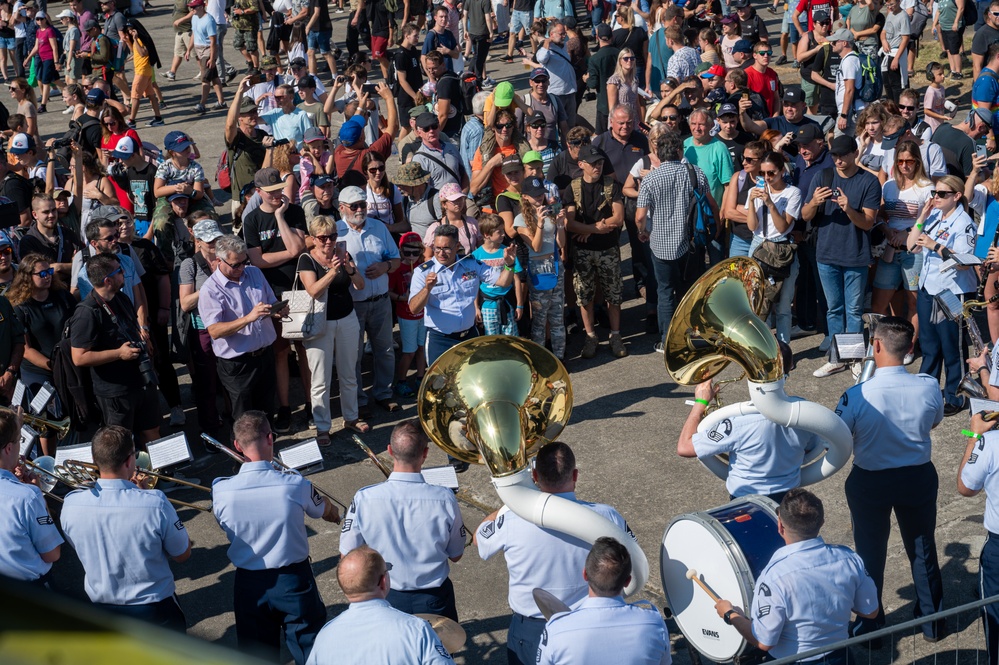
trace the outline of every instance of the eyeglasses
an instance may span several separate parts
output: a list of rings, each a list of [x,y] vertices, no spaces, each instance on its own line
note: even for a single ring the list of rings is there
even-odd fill
[[[433,253],[447,253],[455,251],[455,248],[450,246],[433,246]]]
[[[358,202],[348,204],[344,204],[352,211],[356,212],[362,210],[366,210],[367,206],[367,201],[360,201]]]
[[[54,268],[50,268],[37,272],[31,273],[34,275],[44,279],[52,276],[55,272]]]
[[[419,250],[410,250],[404,249],[400,252],[404,256],[418,256],[423,253]]]
[[[620,59],[623,61],[634,61],[636,58],[633,56],[625,56]]]
[[[423,131],[425,131],[438,130],[440,126],[438,122],[423,128],[419,128]]]
[[[898,104],[898,108],[901,110],[911,111],[916,109],[916,105],[906,105]]]
[[[252,264],[248,258],[234,264],[227,261],[219,257],[221,261],[232,269],[236,270],[244,268]]]
[[[113,235],[108,237],[101,237],[100,236],[99,241],[107,243],[115,242],[117,241],[119,236],[116,234]]]
[[[744,155],[742,159],[743,162],[746,163],[752,164],[757,162],[762,158],[758,157],[752,157],[745,155]]]
[[[499,131],[505,131],[513,128],[514,124],[510,122],[506,123],[499,123],[494,125],[494,128]]]
[[[367,169],[368,173],[374,173],[383,172],[385,171],[385,167],[386,166],[383,165],[379,166],[371,166]]]
[[[762,176],[767,177],[773,177],[777,176],[780,172],[779,171],[761,170],[760,172]]]
[[[114,270],[106,276],[105,280],[111,279],[113,277],[123,272],[123,269],[120,267]]]
[[[676,122],[680,119],[678,115],[665,115],[661,117],[664,122]]]
[[[773,52],[772,50],[768,50],[764,51],[756,51],[757,56],[758,55],[765,56],[770,56],[774,53]]]
[[[952,191],[942,190],[933,190],[930,192],[932,197],[937,198],[945,198],[951,195],[957,193]]]
[[[317,235],[313,237],[317,244],[325,244],[336,239],[336,236],[326,235]]]

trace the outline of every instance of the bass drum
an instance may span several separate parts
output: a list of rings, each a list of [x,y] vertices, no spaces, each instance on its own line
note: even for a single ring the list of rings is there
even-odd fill
[[[721,663],[731,662],[746,652],[748,644],[735,628],[725,623],[714,609],[714,602],[707,593],[686,576],[688,569],[695,569],[699,577],[719,596],[749,611],[757,578],[778,548],[785,544],[778,533],[776,503],[765,497],[752,495],[742,497],[723,506],[707,511],[681,515],[673,519],[664,533],[661,548],[661,574],[668,607],[681,631],[689,643],[708,659]]]

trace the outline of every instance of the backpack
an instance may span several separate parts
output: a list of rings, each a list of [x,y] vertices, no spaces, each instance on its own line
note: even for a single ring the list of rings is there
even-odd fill
[[[473,107],[472,101],[475,95],[482,90],[481,83],[478,77],[473,71],[465,70],[461,77],[460,87],[462,96],[463,108],[463,114],[467,116],[470,114]]]
[[[612,177],[603,177],[603,186],[604,202],[602,206],[596,206],[598,211],[600,207],[613,205],[613,189],[614,181]],[[582,177],[571,180],[571,187],[577,208],[582,206]]]
[[[90,371],[86,368],[77,367],[72,361],[71,338],[70,328],[72,321],[72,316],[65,324],[62,335],[53,347],[51,359],[53,382],[64,409],[71,421],[72,430],[81,431],[86,429],[99,411],[97,410]]]
[[[231,175],[231,164],[229,160],[228,148],[223,148],[216,164],[216,181],[221,189],[226,191],[230,191],[232,186]]]
[[[110,55],[108,63],[109,68],[116,72],[124,71],[127,54],[127,49],[115,38],[105,35],[109,43],[110,51]]]
[[[916,0],[913,14],[910,20],[910,33],[913,39],[918,39],[924,30],[926,25],[932,14],[930,9],[920,0]]]
[[[857,92],[858,98],[865,103],[871,103],[878,100],[882,97],[883,85],[883,81],[879,64],[876,57],[868,54],[861,54],[853,53],[860,59],[862,81],[859,89]]]
[[[694,195],[689,204],[687,215],[688,232],[692,245],[699,249],[705,248],[716,233],[716,224],[707,197],[707,191],[701,192],[698,188],[698,178],[692,165],[686,163],[686,168]]]
[[[384,0],[384,6],[387,12],[391,14],[395,13],[400,9],[400,5],[398,0]]]
[[[969,0],[965,2],[964,10],[962,16],[965,26],[966,27],[972,26],[977,22],[979,17],[975,0]]]

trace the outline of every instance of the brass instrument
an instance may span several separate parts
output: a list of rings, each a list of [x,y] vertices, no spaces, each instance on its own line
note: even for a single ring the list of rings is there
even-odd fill
[[[149,454],[144,451],[136,453],[136,473],[132,480],[141,489],[153,490],[160,480],[172,482],[209,492],[209,488],[172,477],[149,469]],[[72,460],[68,460],[64,466],[65,470],[78,484],[78,488],[86,487],[91,485],[99,480],[100,472],[96,464]],[[210,513],[211,508],[175,499],[167,496],[167,500],[175,505]],[[151,481],[145,484],[142,476],[148,477]]]
[[[878,324],[886,315],[874,313],[866,313],[862,315],[862,320],[868,325],[869,338],[861,371],[854,384],[860,384],[870,379],[873,375],[876,369],[876,365],[874,359],[874,353],[873,344],[875,332]]]
[[[967,301],[963,303],[961,314],[968,332],[972,347],[972,354],[976,357],[985,352],[985,368],[991,372],[991,358],[988,352],[988,347],[973,316],[974,310],[987,306],[989,301],[980,300],[976,301]],[[980,399],[988,399],[987,389],[982,385],[979,379],[979,371],[969,371],[967,371],[962,378],[956,395]]]
[[[206,442],[225,454],[235,461],[241,464],[248,461],[246,457],[237,451],[229,447],[207,434],[202,433],[201,438]],[[288,466],[282,462],[275,456],[270,462],[271,466],[278,472],[292,474],[301,476],[302,475],[298,470]],[[324,490],[313,483],[313,488],[323,496],[341,507],[346,512],[347,506],[338,500],[330,493]]]
[[[383,474],[387,479],[393,470],[386,466],[368,446],[363,441],[357,434],[353,434],[352,439],[356,445],[362,449],[368,457]]]
[[[63,439],[67,437],[71,428],[71,421],[68,416],[60,420],[49,420],[27,413],[23,413],[23,423],[29,425],[38,431],[43,436],[46,431],[50,431],[56,434],[58,439]]]
[[[721,390],[724,385],[732,383],[740,382],[746,378],[746,373],[743,372],[734,378],[721,380],[714,382],[715,394],[708,405],[705,407],[704,414],[707,415],[716,410],[723,407],[724,405],[721,399]]]
[[[37,487],[47,496],[61,503],[64,502],[62,498],[54,494],[54,489],[60,481],[75,489],[75,485],[71,483],[68,477],[63,476],[60,471],[61,467],[57,466],[54,458],[47,456],[41,456],[32,461],[24,457],[21,458],[19,464],[30,474],[37,477]]]

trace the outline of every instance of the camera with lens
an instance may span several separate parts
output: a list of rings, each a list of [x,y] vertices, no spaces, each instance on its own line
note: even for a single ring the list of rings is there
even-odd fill
[[[136,342],[130,342],[130,346],[139,350],[138,363],[139,371],[145,385],[158,385],[158,378],[154,369],[152,361],[144,345]]]
[[[62,149],[71,147],[71,145],[74,139],[72,136],[66,136],[58,139],[53,142],[52,147],[56,149]]]

